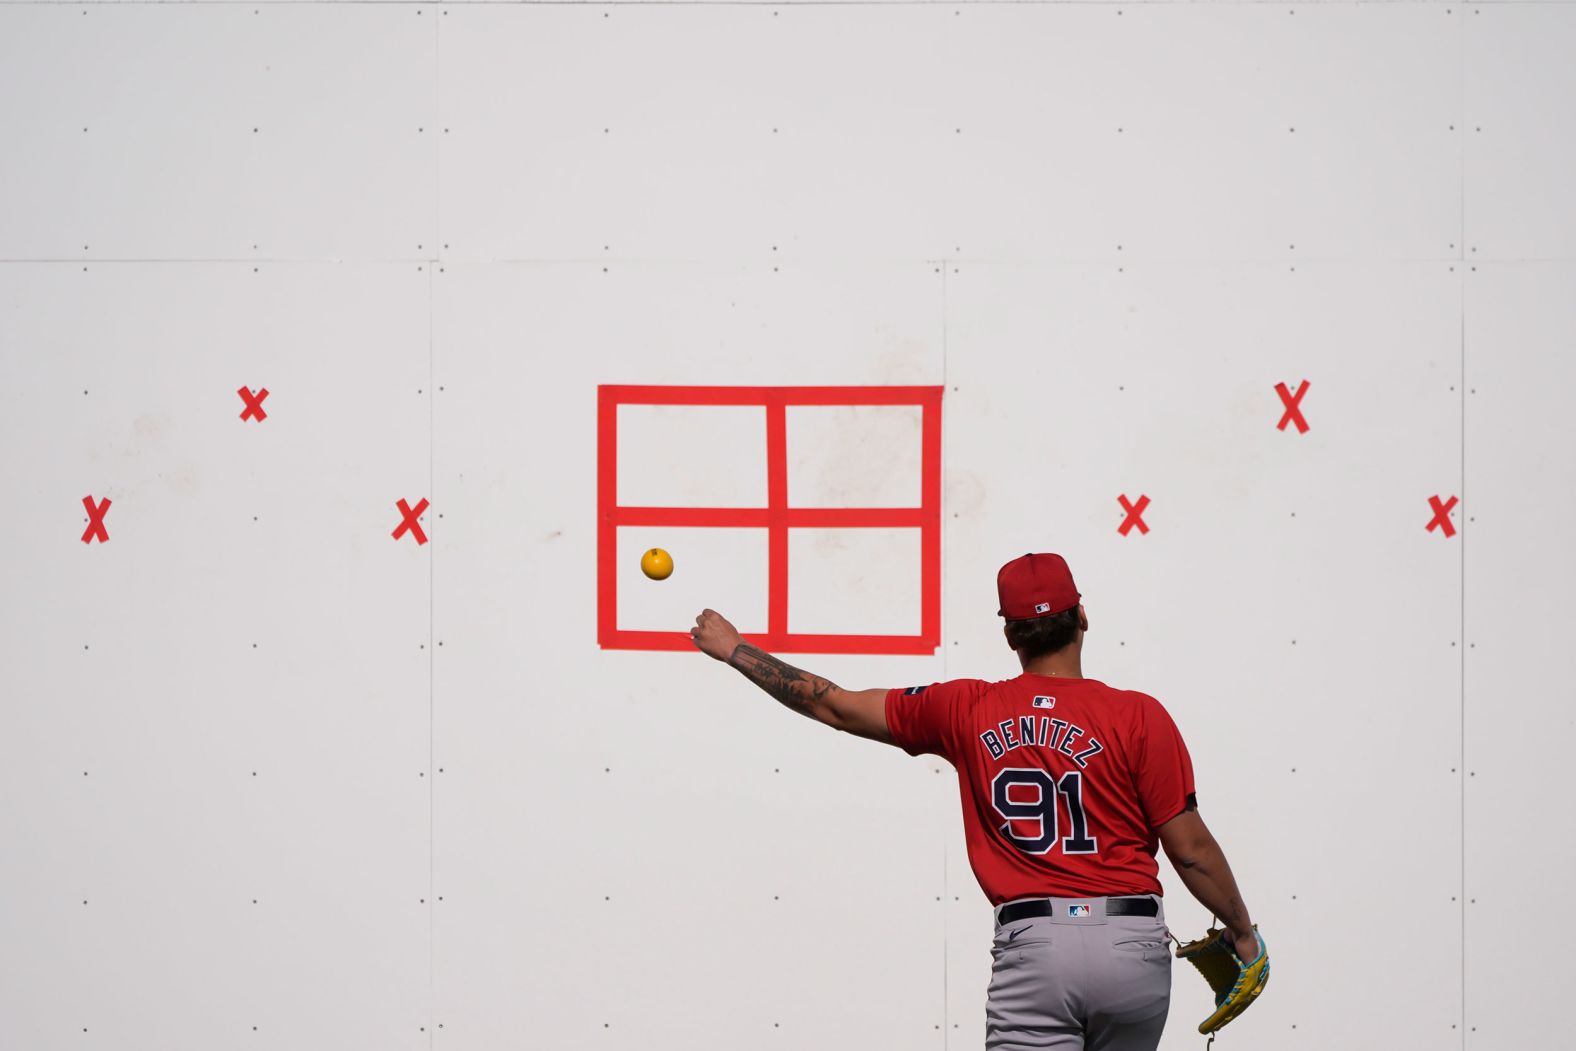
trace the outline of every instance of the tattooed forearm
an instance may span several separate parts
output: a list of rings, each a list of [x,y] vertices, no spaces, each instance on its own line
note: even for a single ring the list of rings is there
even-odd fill
[[[816,709],[838,686],[828,680],[793,667],[752,645],[742,643],[737,646],[728,663],[785,706],[812,718],[817,718]]]

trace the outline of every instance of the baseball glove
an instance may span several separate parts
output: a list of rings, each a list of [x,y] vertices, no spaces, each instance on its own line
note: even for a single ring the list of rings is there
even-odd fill
[[[1196,967],[1215,993],[1215,1011],[1198,1026],[1200,1034],[1213,1034],[1241,1014],[1263,990],[1270,973],[1270,965],[1264,941],[1255,924],[1253,929],[1258,942],[1258,956],[1247,962],[1238,957],[1226,932],[1212,927],[1203,937],[1186,943],[1177,943],[1176,958],[1186,960]]]

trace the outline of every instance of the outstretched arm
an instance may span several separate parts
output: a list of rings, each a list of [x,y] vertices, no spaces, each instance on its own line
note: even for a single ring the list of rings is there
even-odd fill
[[[696,646],[708,655],[730,665],[786,707],[841,731],[889,744],[894,743],[887,727],[885,716],[886,690],[847,691],[824,678],[794,667],[744,641],[732,624],[710,609],[702,612],[690,634]]]

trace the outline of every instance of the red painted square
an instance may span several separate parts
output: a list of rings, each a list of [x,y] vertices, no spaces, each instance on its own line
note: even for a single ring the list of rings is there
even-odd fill
[[[708,387],[600,386],[598,390],[598,639],[602,649],[692,650],[687,622],[670,631],[630,631],[617,628],[617,530],[624,526],[660,526],[768,529],[768,631],[744,637],[764,649],[781,652],[908,655],[933,653],[940,644],[941,387]],[[765,409],[767,501],[766,508],[626,507],[617,502],[618,406],[629,404],[692,406],[761,406]],[[796,634],[788,630],[789,532],[796,528],[917,528],[920,532],[920,631],[918,635]],[[788,406],[886,406],[913,405],[921,407],[921,501],[915,508],[795,508],[788,502],[787,413]]]

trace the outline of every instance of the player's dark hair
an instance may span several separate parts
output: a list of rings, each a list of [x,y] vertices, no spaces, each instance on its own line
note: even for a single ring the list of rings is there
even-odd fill
[[[1012,648],[1025,658],[1034,658],[1054,653],[1071,644],[1077,636],[1079,628],[1079,610],[1076,605],[1071,610],[1027,620],[1006,621],[1007,639]]]

